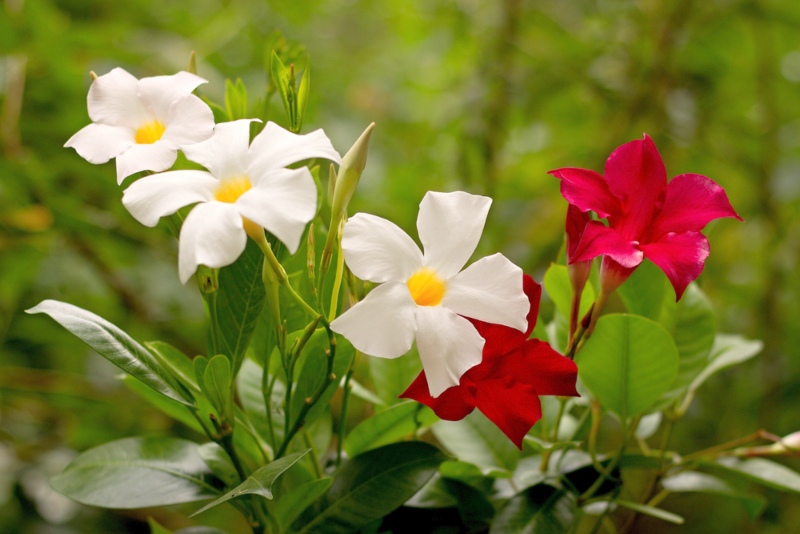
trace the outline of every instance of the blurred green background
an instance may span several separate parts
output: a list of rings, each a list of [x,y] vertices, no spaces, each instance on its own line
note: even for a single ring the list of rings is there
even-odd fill
[[[146,513],[173,527],[187,524],[174,509],[110,514],[74,505],[53,494],[46,482],[78,451],[123,436],[184,431],[134,397],[115,378],[117,370],[53,322],[23,311],[49,297],[86,308],[121,326],[138,339],[164,339],[192,354],[204,351],[203,307],[194,289],[178,283],[175,243],[166,228],[144,229],[123,209],[112,163],[94,167],[62,144],[89,121],[85,105],[91,69],[101,75],[120,65],[138,77],[173,73],[186,67],[191,50],[197,53],[199,74],[210,81],[198,92],[220,101],[226,77],[244,79],[253,102],[266,94],[265,66],[273,47],[292,57],[304,46],[312,59],[312,89],[304,130],[324,127],[338,149],[344,152],[368,123],[376,121],[369,162],[351,211],[367,210],[413,230],[419,200],[427,190],[466,190],[495,198],[479,253],[503,252],[539,280],[561,247],[565,207],[557,182],[545,172],[565,165],[601,170],[610,150],[647,132],[658,145],[670,176],[688,172],[705,174],[724,186],[745,223],[721,219],[706,229],[713,249],[699,282],[718,312],[720,330],[765,340],[761,356],[712,380],[696,401],[671,443],[683,454],[765,428],[781,436],[800,429],[800,277],[795,273],[800,253],[800,3],[727,0],[554,1],[492,0],[318,0],[294,1],[220,0],[107,2],[103,0],[4,0],[0,6],[0,503],[0,532],[147,532]],[[681,513],[695,532],[788,532],[800,522],[799,498],[752,488],[770,499],[760,520],[751,522],[735,501],[708,497],[669,497],[663,507]],[[205,518],[235,532],[238,518],[224,514]],[[679,532],[681,528],[647,521],[648,532]],[[272,119],[284,122],[279,102],[272,99]]]

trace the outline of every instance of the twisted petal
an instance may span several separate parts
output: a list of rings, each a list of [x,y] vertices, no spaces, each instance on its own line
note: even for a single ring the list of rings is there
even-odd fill
[[[331,329],[347,338],[357,350],[369,355],[386,358],[395,358],[404,354],[411,348],[415,334],[415,321],[414,316],[416,307],[404,283],[396,282],[388,282],[373,289],[365,298],[336,319],[331,324]]]
[[[542,417],[541,404],[535,388],[510,376],[505,376],[495,379],[483,381],[477,389],[476,407],[489,419],[521,450],[524,437],[534,424]]]
[[[642,251],[637,248],[636,244],[623,238],[616,229],[607,227],[598,221],[590,221],[586,226],[583,236],[571,261],[576,262],[590,260],[596,256],[603,255],[612,258],[621,265],[628,268],[634,267],[640,264],[643,258]]]
[[[448,388],[459,384],[459,380],[466,371],[480,363],[484,340],[470,322],[443,306],[419,306],[416,310],[417,331],[416,336],[417,347],[427,379],[431,396],[437,397]]]
[[[405,281],[422,266],[422,253],[412,239],[395,224],[385,219],[370,214],[358,213],[347,221],[344,228],[342,246],[348,267],[358,278],[378,283],[389,281]]]
[[[522,289],[522,270],[500,254],[498,253],[475,262],[466,269],[447,281],[447,289],[441,304],[462,316],[483,321],[508,326],[524,332],[528,324],[527,317],[531,304]]]
[[[180,147],[188,159],[202,165],[216,177],[222,179],[234,176],[247,174],[247,156],[249,147],[250,123],[258,119],[244,119],[235,121],[217,124],[211,137],[204,141]]]
[[[118,184],[122,183],[126,177],[141,171],[147,170],[157,172],[163,171],[170,168],[177,159],[177,150],[160,141],[152,144],[133,144],[124,152],[116,157],[116,162],[117,178]]]
[[[177,98],[170,106],[165,130],[160,141],[168,144],[175,149],[182,145],[190,145],[208,139],[214,133],[214,120],[212,110],[200,99],[192,94]]]
[[[475,407],[475,387],[470,387],[464,383],[466,378],[462,376],[462,382],[457,386],[450,387],[435,398],[430,395],[425,373],[423,370],[412,383],[399,397],[413,399],[431,408],[440,419],[453,421],[460,420],[473,411]]]
[[[434,269],[442,278],[447,279],[459,272],[473,253],[481,236],[491,203],[490,198],[458,191],[449,193],[428,192],[421,201],[417,222],[418,233],[424,249],[425,265]]]
[[[198,202],[207,202],[213,200],[213,193],[219,182],[208,173],[203,171],[187,170],[182,170],[153,175],[144,177],[136,181],[124,191],[122,201],[133,217],[143,224],[152,227],[156,225],[161,217],[174,213],[182,207]]]
[[[248,191],[237,200],[236,205],[243,216],[265,228],[285,244],[291,255],[296,252],[306,225],[314,216],[316,210],[317,190],[313,179],[308,169],[304,167],[298,169],[276,169],[261,177],[253,188]]]
[[[104,163],[124,152],[135,142],[133,131],[126,127],[92,123],[83,128],[71,137],[64,146],[74,148],[78,154],[91,163],[96,164]]]
[[[591,170],[576,168],[563,168],[547,172],[555,177],[561,179],[560,187],[562,196],[572,205],[576,206],[583,212],[591,210],[596,212],[600,218],[605,218],[614,213],[618,213],[620,209],[619,200],[610,191],[604,177],[596,172]]]
[[[171,104],[177,99],[191,94],[196,87],[208,81],[192,73],[181,71],[174,75],[159,76],[144,78],[138,81],[138,94],[145,106],[158,118],[164,118],[168,116]]]
[[[244,230],[242,218],[233,204],[218,202],[199,203],[189,214],[182,225],[179,246],[179,274],[181,282],[185,284],[200,264],[213,268],[220,268],[231,264],[240,256],[246,245],[247,236]]]
[[[285,167],[294,163],[314,158],[320,158],[327,159],[336,163],[341,163],[341,157],[333,147],[331,142],[322,129],[319,129],[304,135],[300,135],[289,132],[272,122],[268,122],[264,129],[254,138],[250,148],[251,164],[266,166],[268,170]]]
[[[150,116],[138,97],[138,80],[122,68],[115,68],[108,73],[95,79],[90,87],[87,99],[88,112],[92,121],[117,126],[122,126],[135,129]]]
[[[672,284],[676,294],[676,301],[680,299],[687,286],[699,276],[703,269],[704,263],[710,252],[708,240],[700,232],[687,232],[682,234],[666,233],[659,241],[642,246],[644,256],[657,265],[666,275]]]
[[[712,180],[702,175],[690,174],[684,174],[675,177],[668,183],[663,207],[654,222],[650,235],[656,240],[668,232],[679,234],[689,231],[701,231],[709,221],[723,217],[730,217],[742,220],[732,207],[723,188]]]

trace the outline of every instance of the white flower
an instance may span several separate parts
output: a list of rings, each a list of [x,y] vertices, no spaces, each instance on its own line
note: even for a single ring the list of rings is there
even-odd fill
[[[174,75],[144,78],[139,80],[121,68],[115,68],[107,74],[96,78],[90,88],[87,100],[89,115],[93,123],[80,130],[67,141],[64,147],[72,147],[89,162],[100,165],[116,157],[117,179],[120,184],[127,176],[144,170],[163,171],[172,166],[176,159],[179,146],[192,144],[209,138],[213,134],[214,122],[212,110],[200,99],[191,92],[206,80],[187,72],[180,72]]]
[[[341,158],[321,129],[305,135],[296,135],[271,122],[249,143],[250,119],[217,124],[213,136],[206,141],[181,148],[188,159],[204,166],[209,171],[179,170],[143,177],[124,190],[122,202],[134,217],[144,225],[155,226],[160,218],[190,204],[198,203],[184,220],[180,233],[179,256],[179,277],[184,284],[200,264],[216,269],[233,263],[244,250],[247,238],[246,225],[265,228],[283,242],[292,254],[297,250],[305,225],[315,216],[317,193],[316,186],[308,168],[286,169],[287,165],[311,158],[324,158],[339,163]]]
[[[380,217],[358,213],[345,224],[342,245],[347,265],[357,277],[380,284],[361,301],[331,323],[331,328],[346,337],[358,350],[370,355],[386,358],[395,358],[407,352],[415,339],[432,397],[436,397],[449,387],[457,385],[464,372],[481,362],[484,340],[466,317],[511,327],[525,332],[530,304],[522,289],[522,271],[500,253],[486,257],[461,270],[474,251],[480,238],[491,202],[491,198],[459,192],[445,193],[427,192],[420,205],[417,227],[424,254],[409,236],[394,224]]]

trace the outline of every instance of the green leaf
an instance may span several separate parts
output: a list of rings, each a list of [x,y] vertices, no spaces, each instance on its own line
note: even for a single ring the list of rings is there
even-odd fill
[[[266,408],[262,389],[263,368],[248,358],[246,358],[236,379],[238,396],[243,409],[253,423],[255,430],[274,447],[279,446],[284,434],[284,418],[282,408],[285,391],[285,387],[282,381],[277,380],[272,391],[271,401],[272,431],[278,444],[272,443],[272,435],[267,417]]]
[[[232,409],[233,401],[232,380],[230,363],[227,357],[223,355],[216,355],[208,361],[203,373],[203,390],[220,417],[221,421],[231,421],[233,416]]]
[[[364,420],[353,429],[348,435],[344,445],[345,450],[349,456],[353,457],[365,451],[396,441],[419,430],[435,423],[438,419],[432,410],[414,401],[407,401],[392,406]]]
[[[729,473],[780,491],[800,493],[800,473],[793,470],[781,464],[761,458],[755,458],[744,460],[736,458],[724,458],[716,462],[701,462],[702,465]]]
[[[368,358],[370,376],[374,391],[388,406],[402,401],[398,397],[418,375],[423,368],[415,346],[408,353],[401,357],[392,359],[382,358]]]
[[[191,408],[168,397],[163,396],[130,375],[122,375],[121,377],[126,386],[143,399],[170,417],[180,422],[200,434],[204,433],[203,429],[198,422],[196,418],[192,415]],[[199,413],[206,413],[204,408],[211,409],[210,405],[203,397],[199,396],[196,398],[197,404],[197,409]]]
[[[147,348],[157,359],[161,366],[169,370],[170,374],[176,378],[185,387],[191,391],[197,393],[201,392],[194,373],[192,359],[178,349],[167,343],[160,341],[152,341],[143,343]]]
[[[506,505],[499,512],[492,523],[489,532],[493,534],[513,533],[518,534],[549,534],[567,532],[575,517],[576,503],[575,497],[570,493],[546,484],[539,484],[528,489],[510,499]]]
[[[690,390],[695,391],[710,377],[725,368],[741,363],[750,359],[760,353],[763,348],[763,342],[755,340],[749,340],[739,335],[723,334],[717,334],[706,366],[694,379],[690,385]]]
[[[217,496],[219,492],[216,486],[220,484],[201,457],[196,443],[181,439],[164,437],[144,438],[136,437],[110,442],[84,452],[74,459],[61,474],[51,480],[52,487],[60,493],[80,503],[99,507],[126,509],[152,507],[191,502]]]
[[[682,516],[654,507],[639,503],[623,500],[616,500],[615,503],[624,507],[649,516],[653,517],[675,524],[683,524],[684,520]]]
[[[211,508],[237,497],[244,495],[258,495],[268,499],[273,499],[272,486],[276,479],[295,463],[303,456],[308,453],[311,449],[306,450],[291,454],[274,461],[260,468],[254,472],[243,482],[229,492],[208,504],[191,515],[195,516]]]
[[[656,265],[649,261],[643,261],[634,271],[624,284],[618,288],[617,292],[629,313],[642,316],[655,321],[660,320],[664,303],[668,300],[674,301],[674,295],[671,290],[667,290],[667,279],[664,274]]]
[[[674,493],[695,492],[731,497],[740,500],[750,518],[755,519],[759,516],[766,503],[765,499],[759,495],[740,492],[734,489],[725,481],[709,474],[692,471],[684,471],[661,480],[662,487]]]
[[[239,476],[227,452],[219,445],[213,442],[209,442],[203,444],[198,447],[198,452],[202,458],[214,474],[228,487],[236,485],[239,481]]]
[[[568,319],[571,313],[572,299],[573,292],[570,280],[567,266],[551,263],[544,276],[543,282],[545,290],[557,309],[561,316]],[[588,282],[581,296],[580,315],[578,316],[583,317],[588,311],[595,298],[594,290]]]
[[[235,120],[249,118],[248,109],[248,100],[246,87],[240,77],[235,84],[229,79],[226,80],[225,103],[227,114],[230,120]]]
[[[310,60],[307,56],[306,65],[301,76],[297,96],[297,123],[295,127],[298,132],[302,127],[303,120],[310,89]]]
[[[655,403],[674,381],[678,370],[678,353],[672,338],[662,326],[648,319],[638,316],[613,314],[600,317],[594,333],[576,357],[580,378],[602,406],[616,413],[623,419],[643,413]]]
[[[460,460],[476,465],[484,474],[497,477],[508,477],[515,468],[520,455],[518,450],[512,442],[493,423],[476,409],[461,421],[441,421],[432,426],[432,432],[443,446]]]
[[[219,270],[219,288],[217,292],[215,304],[219,326],[220,352],[230,358],[232,377],[237,375],[265,302],[265,292],[262,280],[263,253],[252,240],[248,238],[245,250],[236,262]]]
[[[293,86],[294,82],[291,77],[289,70],[285,66],[275,51],[273,49],[270,64],[271,79],[279,94],[284,105],[287,116],[293,126],[293,120],[294,115],[293,110],[295,104],[291,101],[294,97],[294,92],[290,86]]]
[[[190,406],[194,406],[194,399],[190,392],[183,387],[161,367],[156,358],[142,346],[113,324],[85,310],[69,304],[53,300],[46,300],[26,311],[29,313],[45,313],[112,363],[156,391],[180,403]]]
[[[446,457],[435,447],[424,442],[403,442],[389,445],[368,451],[345,462],[334,474],[334,481],[323,502],[321,508],[310,522],[303,527],[301,532],[307,533],[324,531],[328,534],[353,532],[399,507],[416,493],[433,475]]]
[[[276,523],[283,526],[290,526],[302,513],[302,512],[323,495],[330,487],[333,481],[333,478],[323,478],[318,480],[314,480],[293,488],[277,498],[274,510],[274,515]]]
[[[172,534],[172,531],[167,529],[161,525],[154,519],[152,517],[148,517],[148,525],[150,528],[150,534]]]

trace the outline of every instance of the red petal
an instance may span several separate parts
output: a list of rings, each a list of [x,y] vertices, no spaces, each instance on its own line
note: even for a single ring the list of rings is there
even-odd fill
[[[701,274],[705,260],[708,256],[710,248],[707,239],[700,232],[687,232],[681,234],[669,233],[663,236],[659,241],[641,246],[645,257],[652,261],[664,272],[672,284],[676,293],[676,301],[680,299],[687,286]]]
[[[569,203],[566,218],[565,228],[567,237],[567,261],[570,262],[575,252],[587,225],[592,219],[588,212],[583,212],[579,207]]]
[[[631,268],[640,264],[643,258],[642,253],[633,242],[624,239],[616,229],[607,227],[598,221],[590,221],[586,226],[583,236],[578,246],[572,262],[585,261],[600,255],[608,256],[625,267]]]
[[[542,415],[540,402],[536,391],[531,385],[520,382],[508,377],[485,381],[479,385],[476,402],[478,409],[498,427],[518,448],[522,449],[522,440],[534,423],[540,419]]]
[[[627,240],[640,240],[652,219],[658,202],[663,198],[667,184],[667,176],[663,161],[649,136],[645,134],[644,139],[630,142],[619,147],[608,158],[605,168],[605,178],[611,193],[622,200],[623,215],[612,223]]]
[[[619,212],[619,200],[612,195],[603,176],[594,171],[576,168],[563,168],[550,171],[548,173],[561,180],[561,194],[569,203],[574,205],[583,211],[595,211],[600,218],[607,218],[610,214]]]
[[[473,411],[475,407],[474,400],[474,385],[467,384],[468,380],[463,376],[459,385],[448,388],[435,399],[430,394],[424,370],[399,397],[413,399],[431,408],[440,419],[455,421],[460,420]]]
[[[689,231],[701,231],[707,223],[717,218],[726,217],[742,220],[732,207],[723,188],[712,180],[702,175],[690,174],[683,174],[672,179],[667,186],[666,194],[663,207],[653,222],[653,226],[650,232],[653,242],[668,232],[679,234]]]
[[[578,369],[574,361],[562,355],[553,349],[548,343],[535,339],[530,339],[521,347],[517,358],[506,357],[507,364],[502,367],[502,372],[534,386],[539,395],[579,396],[576,387]]]

